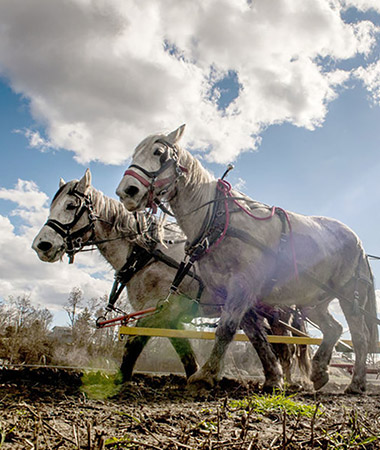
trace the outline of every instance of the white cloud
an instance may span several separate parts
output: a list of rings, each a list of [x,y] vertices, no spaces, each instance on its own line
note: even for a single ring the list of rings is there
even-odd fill
[[[137,143],[149,133],[165,129],[170,130],[185,122],[189,125],[185,143],[205,152],[207,158],[219,162],[232,161],[242,151],[254,148],[260,143],[260,134],[268,125],[284,122],[311,129],[321,125],[326,117],[328,105],[337,95],[337,91],[350,76],[350,72],[326,68],[321,62],[323,58],[333,61],[346,60],[360,54],[368,56],[375,45],[377,29],[372,22],[344,23],[340,12],[350,4],[362,8],[375,7],[375,1],[289,0],[257,0],[253,2],[218,0],[153,1],[148,3],[135,0],[48,2],[41,0],[19,3],[12,0],[3,0],[0,5],[0,72],[8,78],[14,90],[29,99],[32,114],[45,131],[45,138],[35,130],[27,130],[27,136],[31,146],[44,149],[64,148],[73,152],[77,160],[83,163],[92,160],[120,164],[129,156]],[[235,74],[238,85],[229,105],[225,109],[220,107],[221,92],[215,84],[231,73]]]
[[[380,105],[380,61],[371,64],[365,68],[361,67],[355,71],[355,75],[361,80],[368,91],[371,95],[373,102]]]
[[[38,210],[44,207],[48,199],[47,195],[39,190],[37,185],[32,181],[27,181],[19,179],[14,189],[10,189],[0,188],[0,199],[10,200],[11,201],[18,204],[22,208],[34,210]]]
[[[31,148],[36,148],[40,150],[41,151],[47,151],[50,149],[54,149],[54,145],[48,140],[42,137],[40,133],[38,131],[34,131],[29,129],[24,129],[26,130],[15,130],[16,133],[23,134],[27,139]]]
[[[246,180],[245,180],[240,177],[239,176],[237,183],[234,184],[234,188],[242,192],[245,190],[246,182]]]
[[[380,12],[380,5],[378,0],[344,0],[343,3],[347,8],[352,7],[353,7],[361,11],[376,10],[374,11]]]
[[[17,184],[14,189],[0,188],[0,198],[11,201],[17,205],[11,212],[10,217],[0,216],[0,297],[6,298],[10,295],[14,296],[28,294],[33,302],[47,307],[53,311],[59,311],[65,303],[72,288],[78,286],[82,289],[86,298],[99,297],[110,291],[113,278],[113,272],[103,259],[96,252],[77,255],[74,265],[68,265],[66,260],[52,264],[41,262],[31,247],[33,239],[48,216],[48,207],[46,209],[47,195],[39,190],[37,185],[33,181],[18,180]],[[12,217],[20,216],[23,225],[17,232],[12,222]]]

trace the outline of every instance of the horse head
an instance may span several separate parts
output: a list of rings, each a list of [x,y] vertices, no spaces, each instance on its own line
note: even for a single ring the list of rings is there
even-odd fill
[[[93,219],[91,199],[87,192],[91,186],[91,174],[88,168],[81,180],[75,180],[65,183],[63,179],[60,180],[59,189],[55,195],[50,206],[50,211],[48,219],[34,239],[32,245],[38,256],[42,261],[49,262],[57,262],[66,251],[72,258],[83,241],[88,240],[92,234],[94,217]]]
[[[185,129],[185,124],[167,135],[152,135],[145,139],[136,147],[132,159],[132,163],[126,171],[119,185],[116,190],[116,193],[127,209],[131,211],[142,210],[147,207],[154,208],[154,202],[158,202],[170,199],[174,194],[178,179],[182,176],[186,169],[179,164],[178,157],[178,149],[177,145]]]

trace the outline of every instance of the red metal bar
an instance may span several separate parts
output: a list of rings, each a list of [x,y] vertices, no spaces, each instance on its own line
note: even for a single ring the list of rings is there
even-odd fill
[[[98,328],[102,328],[106,327],[115,326],[119,324],[125,324],[129,322],[131,320],[136,320],[141,317],[145,315],[148,315],[156,311],[156,307],[152,307],[144,310],[139,311],[122,316],[119,316],[112,319],[106,320],[99,322],[96,324]]]
[[[353,364],[347,363],[332,363],[331,362],[330,367],[334,367],[338,368],[345,369],[350,373],[354,372],[353,371]],[[367,366],[366,371],[366,373],[371,374],[380,374],[380,369],[378,368],[368,368]]]

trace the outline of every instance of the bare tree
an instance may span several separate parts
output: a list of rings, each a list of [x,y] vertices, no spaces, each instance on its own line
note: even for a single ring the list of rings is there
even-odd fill
[[[63,307],[67,313],[69,318],[69,323],[72,330],[73,330],[76,321],[78,316],[79,310],[83,302],[83,294],[82,290],[78,287],[74,287],[70,293],[67,301]]]
[[[47,361],[51,354],[51,346],[49,340],[49,326],[52,321],[52,314],[45,308],[38,307],[33,306],[28,295],[25,294],[17,297],[10,296],[6,301],[1,304],[0,311],[0,323],[4,325],[0,334],[2,352],[1,357],[9,360],[15,363],[38,363],[43,356]]]

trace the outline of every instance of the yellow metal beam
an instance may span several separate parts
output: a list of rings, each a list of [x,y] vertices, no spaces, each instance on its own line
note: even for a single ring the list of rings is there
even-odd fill
[[[172,337],[180,338],[213,340],[215,337],[215,332],[210,332],[190,330],[165,329],[157,328],[149,328],[137,327],[121,326],[119,330],[119,337],[127,335],[133,335],[171,338]],[[318,345],[322,342],[322,338],[317,338],[289,336],[268,335],[268,341],[272,343],[293,344]],[[235,341],[248,341],[249,339],[245,334],[237,333],[234,338]],[[344,343],[352,347],[352,341],[348,340],[343,340]]]

